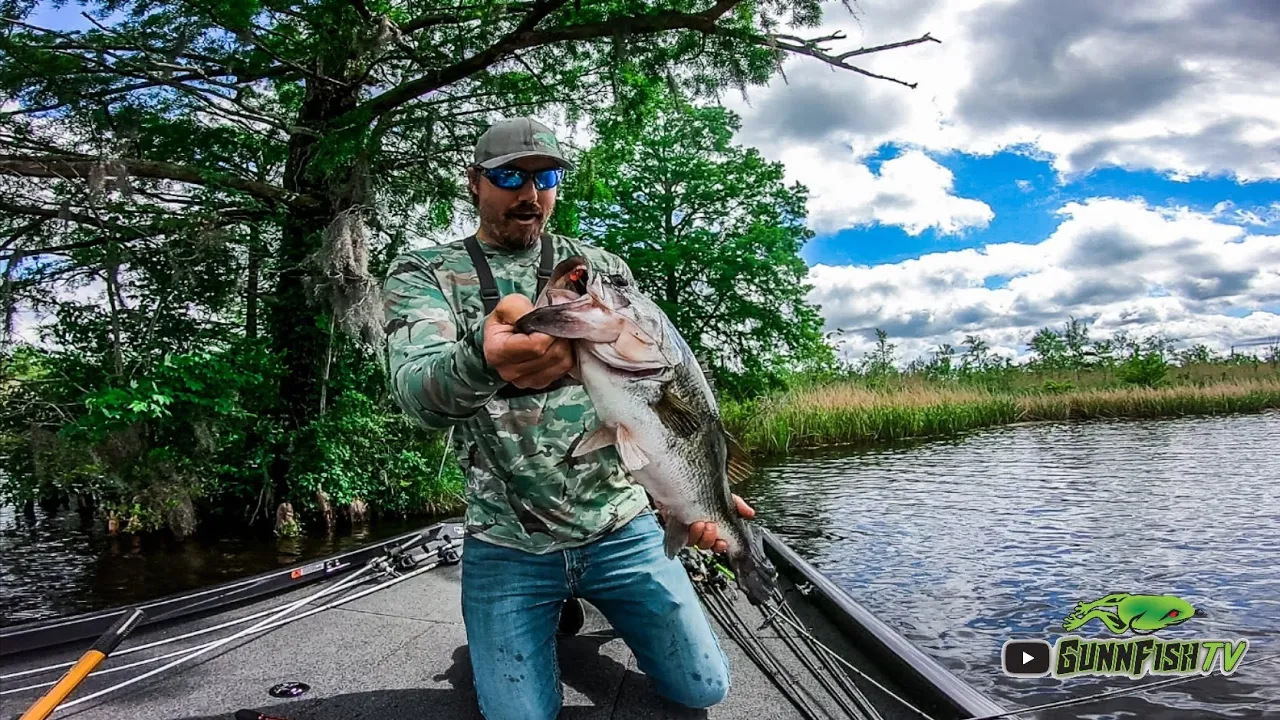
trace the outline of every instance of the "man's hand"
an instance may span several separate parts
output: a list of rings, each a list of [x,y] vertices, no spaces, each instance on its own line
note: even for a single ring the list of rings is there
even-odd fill
[[[571,340],[555,337],[542,333],[524,334],[515,331],[514,325],[521,317],[534,309],[531,301],[525,296],[516,293],[503,296],[485,323],[483,348],[486,362],[497,370],[502,379],[521,388],[544,388],[565,375],[574,367],[575,360]]]
[[[715,522],[699,521],[691,524],[689,528],[689,544],[704,549],[709,549],[715,552],[725,552],[729,548],[726,541],[718,538],[718,530]],[[739,515],[748,519],[754,518],[755,511],[749,506],[737,494],[732,495]]]

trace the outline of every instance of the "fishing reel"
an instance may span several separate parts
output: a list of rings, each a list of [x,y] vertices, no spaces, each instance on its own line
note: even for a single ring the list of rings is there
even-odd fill
[[[369,561],[374,571],[384,576],[397,577],[420,566],[425,561],[434,560],[443,565],[452,565],[460,562],[461,531],[449,526],[438,533],[421,533],[398,545],[386,548],[383,556],[375,558]],[[455,534],[459,537],[455,541]]]
[[[730,590],[733,586],[729,583],[729,579],[732,575],[727,566],[727,555],[714,553],[714,552],[693,547],[683,547],[678,555],[682,564],[693,582],[703,584],[713,589]]]

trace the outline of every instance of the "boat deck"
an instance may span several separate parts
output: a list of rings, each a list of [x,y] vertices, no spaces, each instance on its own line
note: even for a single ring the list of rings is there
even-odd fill
[[[460,565],[441,565],[408,580],[301,620],[233,641],[180,666],[87,703],[56,712],[53,716],[118,720],[228,720],[242,707],[287,720],[354,720],[360,718],[479,718],[460,607]],[[731,663],[731,691],[725,701],[707,711],[690,711],[667,702],[654,692],[627,647],[598,612],[588,605],[586,625],[578,635],[558,638],[564,697],[563,718],[803,718],[719,623],[714,626]],[[120,650],[278,607],[339,581],[341,577],[295,589],[291,592],[161,628],[142,627],[125,641]],[[244,623],[214,633],[108,659],[67,700],[73,700],[165,664],[168,660],[104,674],[100,671],[225,637],[252,624]],[[911,696],[872,667],[817,610],[798,600],[790,605],[823,642],[900,695]],[[793,674],[796,683],[812,691],[815,706],[829,708],[818,717],[846,718],[774,631],[767,628],[757,633]],[[90,643],[7,658],[0,675],[75,659]],[[860,678],[856,682],[888,720],[920,717]],[[0,696],[0,718],[14,718],[45,691],[41,688]],[[311,688],[299,697],[285,700],[268,695],[269,688],[283,682],[304,682]],[[1,681],[5,690],[58,679],[61,670]],[[762,615],[735,591],[737,612],[758,628]],[[297,613],[340,597],[341,593],[302,607]],[[352,591],[373,585],[374,579],[353,586]]]

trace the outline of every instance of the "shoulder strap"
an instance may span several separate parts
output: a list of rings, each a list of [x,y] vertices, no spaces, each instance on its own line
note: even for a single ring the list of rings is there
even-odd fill
[[[542,237],[542,245],[541,264],[537,276],[537,289],[534,301],[537,302],[537,296],[541,294],[547,283],[548,283],[554,268],[554,249],[552,239],[550,233],[544,233]]]
[[[500,298],[491,270],[474,234],[464,238],[464,244],[470,256],[477,274],[480,285],[480,293],[485,309],[486,314],[492,313]]]
[[[480,285],[480,292],[486,314],[493,312],[500,298],[491,270],[474,234],[464,239],[464,243],[474,265]],[[550,233],[544,233],[542,237],[541,263],[537,275],[538,279],[534,302],[541,293],[549,280],[554,268],[554,248]],[[503,386],[496,395],[505,398],[520,397],[544,393],[561,387],[566,383],[560,380],[543,389],[522,389],[510,384]]]
[[[464,244],[475,267],[480,285],[480,294],[487,314],[493,311],[501,297],[492,274],[491,270],[474,234],[464,238]],[[554,247],[550,233],[543,233],[541,240],[541,262],[537,274],[537,287],[533,301],[536,301],[548,282],[554,268]]]

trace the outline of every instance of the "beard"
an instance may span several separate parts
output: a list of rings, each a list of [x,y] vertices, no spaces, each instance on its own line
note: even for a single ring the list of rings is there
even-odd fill
[[[489,239],[501,247],[511,250],[521,250],[529,248],[539,241],[547,221],[547,216],[544,209],[534,204],[523,203],[506,209],[498,209],[482,206],[480,212],[480,224]],[[530,217],[531,221],[522,222],[518,217]]]

